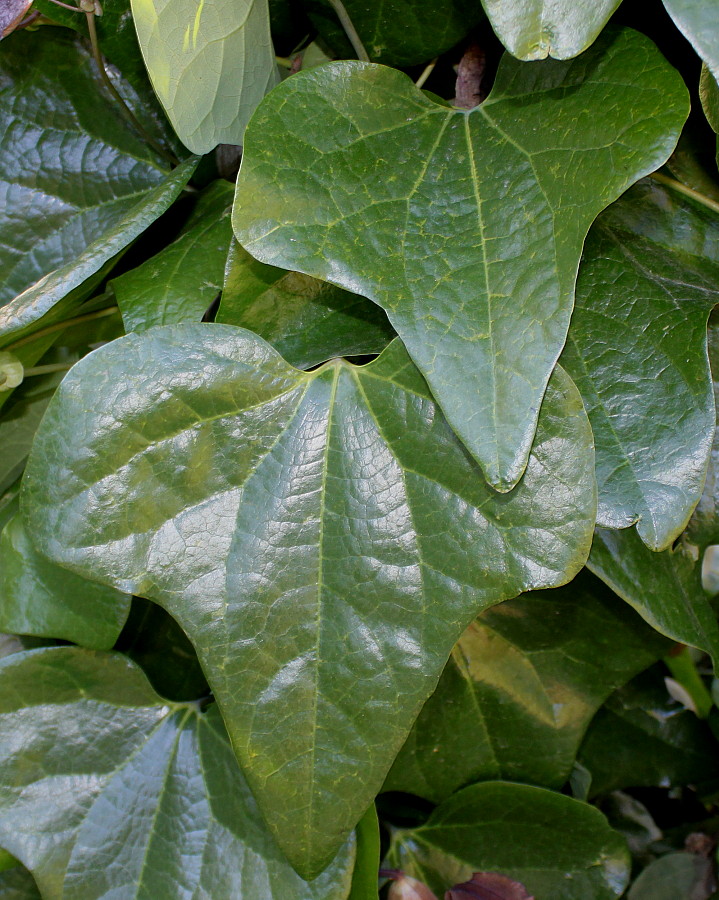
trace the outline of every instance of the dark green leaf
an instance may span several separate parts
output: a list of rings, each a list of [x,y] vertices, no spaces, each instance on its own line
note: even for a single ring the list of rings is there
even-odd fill
[[[19,865],[0,873],[0,900],[42,900],[32,875],[23,867]]]
[[[482,4],[496,34],[510,53],[522,60],[539,60],[549,56],[559,59],[568,59],[576,56],[592,44],[621,0],[594,0],[590,3],[578,3],[570,0],[495,0],[482,0]]]
[[[44,637],[61,638],[94,649],[108,649],[113,646],[126,620],[130,606],[130,597],[112,588],[85,579],[47,560],[35,550],[18,516],[6,524],[0,535],[0,631]]]
[[[74,570],[162,603],[190,636],[223,712],[237,754],[270,825],[293,863],[308,877],[326,864],[373,799],[422,704],[433,690],[453,644],[477,612],[525,590],[566,583],[583,564],[595,517],[592,436],[576,387],[560,368],[552,378],[528,468],[520,485],[509,495],[495,494],[445,422],[399,340],[370,365],[358,368],[338,359],[309,374],[293,369],[256,335],[226,325],[187,325],[158,328],[122,338],[81,360],[63,382],[47,413],[28,462],[25,499],[29,526],[41,550]]]
[[[289,78],[264,100],[248,129],[232,221],[239,242],[260,261],[313,275],[368,297],[383,307],[453,427],[495,487],[505,492],[517,484],[526,463],[545,386],[566,338],[581,247],[593,218],[635,180],[664,162],[673,147],[687,113],[686,89],[652,44],[637,33],[626,31],[604,35],[580,60],[564,63],[549,61],[527,66],[505,55],[489,99],[470,112],[434,104],[400,71],[356,62],[332,63]]]
[[[423,0],[384,0],[378,3],[369,3],[364,0],[344,0],[344,6],[371,60],[382,64],[403,67],[425,62],[453,47],[477,24],[481,17],[481,6],[476,0],[437,0],[431,4]],[[355,54],[328,0],[304,0],[311,20],[327,43],[341,56],[353,58]]]
[[[149,900],[192,896],[202,900],[342,900],[348,895],[355,853],[351,838],[331,867],[311,884],[302,881],[288,865],[267,832],[235,760],[216,706],[203,715],[195,705],[167,705],[150,687],[139,669],[119,654],[104,654],[64,647],[11,655],[0,662],[0,718],[2,733],[13,737],[0,748],[0,841],[33,872],[45,900],[110,897]]]
[[[713,76],[705,64],[702,68],[700,83],[700,97],[703,109],[710,125],[715,132],[719,132],[719,85],[717,81],[717,77]]]
[[[207,308],[221,290],[225,263],[232,236],[230,217],[233,193],[233,186],[224,181],[216,181],[201,194],[192,223],[174,242],[138,267],[112,280],[111,285],[122,313],[126,331],[142,331],[154,325],[179,323],[185,321],[200,321]]]
[[[439,803],[456,789],[474,781],[502,778],[558,788],[566,781],[587,725],[609,694],[664,653],[667,645],[594,578],[581,576],[562,589],[525,594],[485,612],[469,627],[454,649],[434,694],[426,703],[385,784],[385,789],[409,792]]]
[[[142,199],[115,221],[113,226],[100,235],[70,262],[50,273],[0,309],[0,346],[6,346],[34,331],[62,320],[87,296],[83,288],[86,281],[92,280],[98,272],[170,207],[192,175],[198,161],[192,158],[180,165],[155,188],[142,192]]]
[[[615,692],[591,723],[580,752],[580,760],[592,773],[592,795],[627,787],[654,786],[667,787],[688,784],[699,784],[719,778],[719,762],[716,751],[716,743],[707,724],[670,697],[665,685],[663,670],[657,667],[649,670]]]
[[[685,852],[677,852],[668,854],[651,862],[647,868],[643,870],[631,887],[626,900],[705,900],[714,894],[706,889],[708,879],[711,884],[711,861],[706,858]]]
[[[701,569],[696,548],[682,541],[677,548],[655,553],[647,548],[634,530],[614,531],[599,528],[596,532],[588,564],[589,568],[627,602],[654,628],[672,639],[706,651],[719,664],[719,629],[715,616],[701,583]]]
[[[309,368],[334,357],[376,354],[382,351],[393,337],[394,332],[382,309],[364,298],[308,276],[266,265],[254,259],[234,241],[227,264],[223,294],[216,321],[246,328],[261,336],[276,348],[287,361],[299,368]]]
[[[0,456],[0,492],[6,490],[21,474],[38,425],[61,377],[58,373],[26,381],[16,393],[12,403],[0,422],[0,445],[2,449]]]
[[[34,34],[19,32],[3,43],[0,58],[0,242],[3,264],[3,279],[0,288],[0,304],[5,304],[54,269],[74,264],[93,242],[118,226],[149,190],[158,186],[166,174],[149,147],[128,126],[113,99],[101,85],[88,47],[65,29],[44,28]]]
[[[132,0],[132,11],[140,45],[154,89],[180,139],[193,153],[206,153],[221,143],[242,144],[245,125],[254,109],[267,91],[279,80],[270,36],[267,0],[180,0]]]
[[[629,877],[629,856],[624,839],[609,827],[606,820],[597,809],[562,795],[539,788],[503,782],[487,782],[463,789],[436,809],[425,826],[395,834],[389,857],[393,865],[426,882],[439,895],[453,884],[469,879],[474,871],[495,871],[520,881],[537,900],[608,900],[621,896]]]
[[[715,0],[664,0],[665,7],[679,29],[689,41],[715,77],[719,80],[719,22]]]
[[[666,550],[683,530],[702,493],[716,420],[706,341],[707,319],[712,308],[719,300],[719,252],[713,258],[700,243],[707,233],[719,241],[716,215],[649,179],[611,206],[592,227],[584,252],[568,340],[561,360],[580,390],[595,434],[599,499],[598,524],[610,528],[625,528],[635,523],[640,537],[653,550]],[[680,214],[685,231],[672,230]]]

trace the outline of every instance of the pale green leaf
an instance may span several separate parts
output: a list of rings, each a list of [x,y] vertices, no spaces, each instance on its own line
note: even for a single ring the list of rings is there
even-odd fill
[[[13,737],[0,745],[0,842],[33,872],[45,900],[118,897],[127,900],[191,897],[201,900],[342,900],[348,896],[354,860],[354,838],[350,838],[328,870],[310,884],[298,878],[269,835],[235,760],[216,706],[203,714],[196,704],[169,705],[152,690],[141,671],[120,654],[101,654],[74,648],[54,648],[11,655],[0,662],[0,733]]]
[[[715,0],[664,0],[664,6],[676,25],[688,40],[705,63],[715,78],[719,79],[719,20]]]
[[[687,113],[687,96],[682,81],[645,37],[626,31],[606,34],[584,56],[572,62],[547,61],[527,66],[505,55],[489,99],[472,111],[447,108],[428,99],[401,71],[355,62],[332,63],[289,78],[264,100],[248,128],[232,221],[240,244],[261,261],[321,278],[372,299],[383,307],[453,427],[495,487],[506,492],[518,482],[526,463],[545,386],[566,339],[581,248],[592,219],[630,184],[667,160]]]
[[[34,444],[26,474],[25,510],[33,538],[44,553],[75,571],[160,602],[190,635],[227,723],[235,751],[271,827],[290,859],[307,878],[327,864],[376,794],[417,713],[434,688],[453,645],[477,612],[528,589],[560,585],[574,576],[584,562],[596,512],[591,431],[575,386],[559,367],[551,381],[526,474],[510,496],[494,493],[448,426],[399,340],[368,366],[356,367],[338,359],[308,374],[291,367],[259,337],[228,325],[184,325],[157,328],[113,342],[77,363],[53,399]]]
[[[142,52],[154,89],[180,139],[194,153],[206,153],[221,143],[241,144],[246,123],[260,100],[279,80],[270,36],[267,0],[132,0],[132,11]]]

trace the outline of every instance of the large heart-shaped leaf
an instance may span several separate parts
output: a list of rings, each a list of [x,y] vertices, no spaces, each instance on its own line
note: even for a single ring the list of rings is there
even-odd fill
[[[291,367],[258,336],[226,325],[186,325],[156,328],[115,341],[80,361],[62,383],[37,434],[27,469],[24,503],[33,538],[43,552],[62,564],[124,590],[159,600],[192,638],[225,718],[235,750],[269,823],[292,862],[309,878],[328,862],[376,794],[419,709],[434,688],[453,644],[477,612],[527,589],[562,584],[583,564],[595,516],[592,435],[575,386],[560,368],[552,378],[525,477],[509,496],[494,492],[448,426],[399,340],[366,368],[336,360],[308,374]]]
[[[687,113],[686,91],[679,77],[645,38],[628,31],[604,36],[581,60],[565,63],[550,61],[527,66],[505,55],[489,100],[470,112],[433,103],[400,71],[354,62],[332,63],[287,79],[259,107],[247,132],[233,218],[237,239],[260,261],[316,276],[368,297],[383,307],[457,434],[479,462],[490,484],[506,492],[518,482],[526,463],[545,386],[566,339],[582,242],[594,217],[636,179],[660,165],[671,151]]]
[[[216,706],[203,715],[195,704],[170,705],[152,690],[140,669],[119,654],[99,654],[74,648],[54,648],[10,655],[0,663],[0,734],[0,846],[6,847],[33,872],[45,900],[111,897],[144,900],[163,897],[231,898],[239,900],[341,900],[348,896],[354,860],[354,838],[350,838],[331,867],[310,885],[296,875],[270,837],[238,767]]]
[[[49,272],[76,259],[96,238],[114,227],[147,192],[161,182],[166,172],[151,150],[129,126],[111,96],[101,86],[89,48],[65,29],[45,28],[34,34],[18,33],[3,43],[0,64],[0,247],[3,264],[0,305],[5,304]]]
[[[385,783],[385,789],[406,791],[437,803],[465,784],[497,777],[558,788],[566,781],[583,735],[594,714],[611,692],[657,659],[670,646],[636,616],[627,614],[626,606],[594,578],[579,575],[571,584],[558,590],[529,593],[488,610],[473,622],[457,643],[435,691],[422,710]]]
[[[482,4],[496,34],[510,53],[522,60],[539,60],[549,56],[559,59],[567,59],[577,56],[593,42],[622,0],[594,0],[590,3],[578,3],[573,0],[482,0]]]
[[[474,871],[496,871],[520,881],[536,900],[611,900],[621,895],[629,879],[630,859],[624,838],[610,828],[605,818],[597,809],[558,793],[525,785],[501,782],[485,782],[461,790],[437,808],[424,826],[413,830],[395,832],[389,855],[391,864],[426,882],[439,896],[454,883],[468,880]]]
[[[242,144],[245,125],[254,109],[267,91],[279,81],[270,34],[267,0],[199,0],[132,0],[132,12],[140,45],[153,86],[172,124],[183,143],[195,153],[207,153],[220,143]]]
[[[585,249],[577,285],[576,302],[566,347],[560,358],[581,392],[595,434],[599,499],[598,523],[609,528],[625,528],[635,523],[639,536],[653,550],[666,550],[683,530],[702,492],[716,422],[706,335],[709,311],[719,300],[719,225],[713,213],[649,179],[611,206],[592,227]]]

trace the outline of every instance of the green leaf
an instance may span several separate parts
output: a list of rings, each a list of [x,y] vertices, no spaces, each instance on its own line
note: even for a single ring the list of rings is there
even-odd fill
[[[0,873],[0,899],[5,900],[42,900],[32,875],[23,867],[19,865]]]
[[[178,136],[193,153],[206,153],[221,143],[241,144],[246,123],[260,100],[279,80],[270,36],[267,0],[156,0],[132,0],[132,11],[139,41],[152,84]]]
[[[595,795],[626,787],[655,786],[667,787],[715,781],[719,776],[719,763],[716,752],[716,744],[708,725],[671,698],[665,686],[663,671],[657,667],[647,671],[617,691],[597,714],[588,730],[580,752],[580,760],[592,773],[591,795]]]
[[[702,106],[708,122],[714,131],[719,133],[719,89],[718,78],[713,76],[706,65],[703,65],[700,80],[700,89],[699,89]]]
[[[593,43],[622,0],[594,0],[590,3],[577,3],[572,0],[497,0],[482,0],[482,4],[496,34],[508,51],[521,60],[540,60],[549,56],[561,60],[575,57]]]
[[[719,80],[719,23],[716,6],[713,0],[664,0],[664,5],[667,11],[679,29],[689,41],[715,77]]]
[[[343,900],[348,894],[354,860],[354,839],[350,839],[330,868],[311,884],[302,881],[288,865],[267,832],[235,760],[215,705],[204,715],[196,705],[168,705],[150,687],[140,670],[119,654],[103,654],[63,647],[12,655],[0,662],[0,718],[2,733],[13,737],[0,748],[0,841],[33,872],[45,900],[74,897],[156,898],[186,896],[243,900]]]
[[[254,259],[234,240],[227,262],[224,290],[216,321],[245,328],[263,337],[291,364],[303,369],[310,368],[334,357],[367,355],[381,353],[395,334],[383,311],[365,298],[305,275],[266,265]]]
[[[529,593],[486,611],[468,628],[455,647],[435,692],[424,706],[384,785],[385,790],[401,790],[438,803],[460,787],[475,781],[502,778],[558,788],[566,781],[588,723],[610,693],[665,653],[667,645],[592,576],[580,576],[569,585],[558,590]]]
[[[672,639],[703,650],[711,655],[715,664],[719,663],[719,629],[714,612],[702,587],[698,551],[688,543],[681,542],[677,548],[658,553],[649,550],[634,530],[616,531],[597,528],[587,566],[644,618],[653,628]]]
[[[7,303],[48,273],[67,264],[74,265],[90,244],[118,225],[148,191],[160,184],[166,173],[146,144],[128,127],[115,102],[100,83],[89,49],[76,37],[63,29],[45,28],[34,34],[19,32],[3,43],[0,58],[0,229],[0,249],[3,259],[3,279],[0,288],[0,306]]]
[[[566,338],[581,247],[593,218],[636,179],[660,165],[671,151],[687,113],[686,89],[652,44],[633,31],[605,35],[581,60],[524,65],[505,55],[489,99],[471,112],[436,105],[401,72],[358,62],[332,63],[289,78],[261,103],[248,130],[232,220],[239,242],[260,261],[309,274],[368,297],[383,307],[453,427],[495,487],[506,492],[518,482],[526,463],[545,386]]]
[[[142,193],[142,199],[126,212],[106,231],[99,236],[71,261],[50,273],[0,309],[0,346],[8,346],[38,329],[62,321],[74,307],[88,297],[83,287],[88,280],[93,282],[96,275],[109,263],[170,207],[192,175],[198,160],[191,158],[180,165],[156,187]]]
[[[62,383],[37,434],[26,473],[25,500],[29,528],[43,553],[78,572],[157,601],[175,617],[193,641],[252,789],[283,849],[306,878],[322,869],[372,801],[422,704],[434,688],[453,644],[477,612],[527,589],[564,584],[583,566],[595,516],[592,436],[577,390],[561,368],[553,375],[526,475],[511,495],[496,495],[448,426],[398,340],[369,366],[356,367],[338,359],[308,374],[291,367],[259,337],[231,326],[186,324],[125,336],[80,361]]]
[[[604,816],[596,809],[566,796],[539,788],[503,782],[488,782],[463,789],[437,808],[425,825],[414,830],[395,833],[389,856],[392,865],[425,882],[439,895],[453,884],[468,880],[475,871],[495,871],[520,881],[537,900],[610,900],[621,895],[629,879],[630,859],[624,839],[610,828]]]
[[[627,900],[697,900],[697,897],[708,898],[707,885],[714,881],[711,871],[711,861],[705,857],[685,852],[677,852],[668,854],[653,861],[642,871],[637,879],[632,885],[627,896]]]
[[[712,256],[702,238],[708,233],[719,241],[716,215],[652,180],[635,187],[603,214],[589,232],[577,285],[576,300],[568,340],[560,360],[579,388],[595,434],[599,499],[598,524],[608,528],[625,528],[635,523],[642,540],[653,550],[665,550],[679,537],[702,493],[716,420],[706,340],[708,315],[719,299],[719,254]]]
[[[348,900],[378,900],[378,875],[380,863],[380,838],[378,816],[373,802],[370,807],[356,827],[356,836],[357,844],[355,868],[353,873],[352,886]]]
[[[437,0],[431,4],[423,0],[384,0],[380,3],[368,3],[364,0],[344,0],[344,6],[371,60],[386,65],[401,67],[423,63],[449,50],[463,38],[481,20],[481,6],[474,0]],[[340,56],[354,58],[355,54],[328,0],[304,0],[310,18],[322,37]]]
[[[0,631],[43,637],[61,638],[94,649],[108,649],[112,647],[121,631],[129,611],[131,598],[115,589],[85,579],[49,561],[35,550],[18,516],[6,524],[0,535]]]
[[[199,199],[192,226],[188,228],[172,243],[138,267],[114,279],[111,284],[121,310],[126,331],[142,331],[154,325],[179,323],[185,321],[200,321],[211,302],[222,289],[223,272],[232,235],[230,216],[233,188],[227,181],[216,181],[205,190]]]

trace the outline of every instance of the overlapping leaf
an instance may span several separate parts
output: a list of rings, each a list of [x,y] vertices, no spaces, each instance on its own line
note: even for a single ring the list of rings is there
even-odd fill
[[[279,80],[270,36],[267,0],[132,0],[132,11],[140,45],[154,89],[180,139],[194,153],[206,153],[220,143],[242,144],[245,125],[254,109],[267,91]]]
[[[595,516],[592,436],[577,390],[560,368],[552,378],[525,477],[510,495],[496,495],[448,426],[398,340],[368,367],[355,367],[338,360],[308,374],[288,366],[265,342],[248,332],[221,324],[162,327],[118,340],[81,361],[64,380],[47,413],[31,454],[24,498],[28,524],[40,549],[62,564],[124,590],[155,598],[171,612],[192,639],[228,726],[234,748],[270,824],[292,862],[308,876],[327,863],[376,794],[419,709],[434,688],[454,642],[478,611],[525,590],[565,583],[582,567]]]
[[[456,644],[436,691],[424,706],[385,783],[385,789],[405,791],[438,802],[462,786],[477,781],[500,778],[559,788],[566,780],[585,730],[598,708],[611,692],[658,658],[668,644],[660,639],[596,580],[580,576],[568,586],[552,591],[530,593],[486,611],[473,623]]]
[[[549,56],[559,59],[568,59],[576,56],[592,44],[621,0],[594,0],[590,3],[578,3],[571,0],[482,0],[482,4],[496,34],[510,53],[522,60],[539,60]]]
[[[127,331],[142,331],[154,325],[179,323],[185,321],[200,321],[207,308],[221,290],[225,264],[232,235],[230,216],[233,188],[227,181],[215,181],[202,195],[190,221],[176,240],[138,267],[126,272],[111,282]]]
[[[78,38],[63,29],[49,28],[33,34],[17,33],[3,43],[0,64],[0,249],[3,266],[0,304],[5,304],[53,270],[74,261],[98,238],[118,225],[147,192],[161,184],[166,168],[128,125],[111,97],[100,85],[91,54]]]
[[[496,871],[520,881],[536,900],[607,900],[621,896],[629,880],[630,860],[625,840],[610,828],[604,816],[596,809],[560,794],[534,787],[504,782],[485,782],[462,790],[437,808],[425,825],[414,830],[395,833],[389,857],[392,864],[426,882],[439,896],[453,884],[468,880],[474,871]]]
[[[672,150],[687,111],[686,91],[679,78],[644,37],[627,31],[604,35],[580,60],[525,65],[505,56],[489,99],[469,113],[433,103],[399,71],[353,62],[332,64],[292,77],[265,99],[248,130],[233,216],[236,237],[258,260],[318,277],[369,297],[383,307],[451,424],[495,487],[506,492],[519,480],[527,460],[543,392],[566,337],[582,243],[593,218],[636,179],[660,165]]]
[[[235,760],[216,706],[203,715],[195,705],[169,705],[151,689],[141,671],[119,654],[98,654],[74,648],[54,648],[12,655],[0,662],[0,723],[0,846],[6,847],[34,873],[44,899],[109,897],[144,898],[192,896],[202,900],[231,897],[236,900],[343,900],[348,896],[354,860],[354,838],[350,838],[330,868],[311,884],[301,880],[288,864],[269,835]]]
[[[706,341],[708,313],[719,300],[719,227],[714,213],[649,179],[634,188],[604,213],[592,228],[585,247],[567,345],[560,359],[580,390],[595,434],[599,505],[598,523],[609,528],[625,528],[635,523],[639,534],[651,550],[665,550],[683,530],[702,493],[716,420]]]
[[[289,362],[299,368],[309,368],[334,357],[381,353],[395,334],[384,313],[377,305],[358,295],[305,275],[265,265],[252,257],[234,241],[228,258],[221,303],[215,321],[246,328],[263,337]]]

